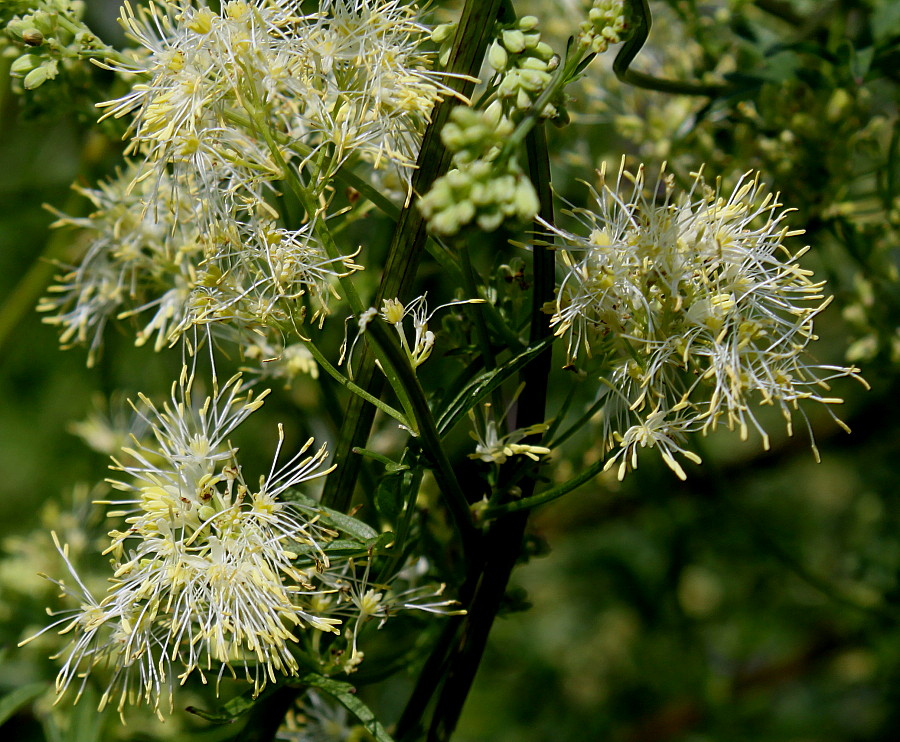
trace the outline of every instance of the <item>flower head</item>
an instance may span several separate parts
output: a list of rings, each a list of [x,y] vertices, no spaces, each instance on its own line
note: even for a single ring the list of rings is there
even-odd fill
[[[746,437],[750,428],[758,430],[766,447],[769,438],[752,407],[757,404],[779,406],[791,433],[791,418],[802,400],[829,404],[841,401],[827,395],[828,381],[837,376],[858,376],[858,370],[811,363],[806,349],[814,338],[813,319],[830,301],[822,293],[823,285],[795,262],[807,249],[792,254],[783,242],[803,232],[786,227],[787,211],[756,177],[745,175],[729,195],[723,194],[720,182],[710,188],[698,172],[688,193],[676,194],[673,180],[662,171],[647,196],[643,168],[633,175],[622,168],[614,185],[608,185],[601,171],[601,191],[592,191],[596,209],[572,211],[584,230],[578,234],[547,225],[561,239],[561,255],[566,268],[551,321],[557,334],[567,338],[570,363],[586,362],[593,355],[601,356],[612,368],[610,383],[615,390],[604,409],[604,428],[607,445],[623,447],[617,456],[636,465],[636,447],[658,447],[671,468],[683,476],[671,453],[687,455],[678,442],[691,431],[709,432],[722,423]]]
[[[124,449],[129,462],[113,466],[126,476],[110,484],[131,497],[105,503],[116,507],[108,515],[125,518],[127,529],[110,531],[113,575],[108,594],[97,600],[85,586],[60,547],[77,589],[58,582],[64,593],[77,598],[81,606],[51,625],[72,636],[57,686],[61,694],[78,678],[84,679],[96,665],[109,665],[114,670],[101,703],[116,699],[120,712],[128,703],[147,702],[158,710],[174,685],[173,672],[182,683],[195,672],[202,677],[215,666],[218,674],[242,672],[257,692],[279,674],[296,674],[299,666],[292,650],[301,630],[336,632],[341,620],[312,611],[310,597],[332,588],[314,584],[316,575],[329,564],[321,544],[335,535],[280,497],[285,491],[324,474],[325,447],[309,454],[311,439],[286,463],[278,463],[285,435],[279,427],[279,441],[270,471],[254,487],[247,484],[228,436],[261,405],[265,393],[256,398],[242,390],[239,374],[220,386],[213,375],[212,394],[199,403],[194,400],[194,371],[185,368],[168,401],[160,409],[143,395],[141,413],[155,440]]]

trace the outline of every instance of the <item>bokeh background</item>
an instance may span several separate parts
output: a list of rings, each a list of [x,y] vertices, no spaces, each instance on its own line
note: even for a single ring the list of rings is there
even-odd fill
[[[649,458],[622,483],[607,475],[538,512],[531,526],[535,555],[515,573],[511,609],[498,622],[458,733],[459,741],[534,742],[894,742],[900,738],[900,407],[900,286],[897,281],[900,222],[900,4],[893,0],[663,0],[651,2],[655,29],[634,66],[658,77],[729,85],[716,100],[623,87],[600,63],[572,90],[571,126],[552,133],[556,190],[576,202],[593,168],[626,155],[653,171],[664,161],[682,177],[701,166],[732,183],[741,173],[755,168],[794,212],[790,225],[807,228],[805,264],[827,280],[836,299],[819,321],[818,361],[859,365],[872,388],[842,382],[834,392],[847,400],[839,413],[854,431],[848,436],[821,414],[810,419],[823,460],[816,465],[802,430],[794,438],[774,436],[771,451],[726,432],[702,441],[705,463],[683,483]],[[165,388],[179,360],[134,347],[128,331],[110,331],[98,365],[88,370],[83,350],[60,351],[55,331],[32,308],[56,270],[51,260],[75,260],[71,236],[48,228],[55,218],[44,203],[77,215],[86,205],[69,190],[73,181],[88,185],[115,167],[122,145],[93,123],[91,85],[103,86],[102,72],[89,72],[83,81],[45,85],[32,101],[11,93],[3,57],[0,67],[0,696],[54,677],[55,668],[40,643],[20,651],[15,643],[45,621],[44,606],[55,590],[34,573],[60,571],[46,529],[88,545],[105,527],[89,503],[92,487],[106,476],[107,459],[73,434],[73,423],[97,415],[110,395]],[[70,718],[57,721],[40,698],[6,720],[0,735],[13,740],[216,739],[224,734],[193,719],[176,719],[163,726],[144,719],[125,727],[87,702]],[[580,4],[574,0],[515,2],[518,11],[535,13],[559,50],[576,27]],[[87,0],[89,18],[101,36],[116,38],[116,3]],[[572,461],[559,463],[558,479],[595,459],[597,443],[585,435]],[[370,697],[388,715],[403,706],[403,681]],[[270,446],[275,410],[242,447]],[[440,18],[451,18],[454,3],[433,3]]]

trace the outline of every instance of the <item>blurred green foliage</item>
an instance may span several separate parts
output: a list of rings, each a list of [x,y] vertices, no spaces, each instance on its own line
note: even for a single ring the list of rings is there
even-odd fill
[[[837,300],[819,324],[821,362],[839,362],[846,347],[874,388],[868,394],[848,381],[837,389],[852,436],[812,419],[824,463],[815,465],[804,440],[777,439],[768,453],[725,432],[706,441],[705,464],[680,484],[664,466],[646,462],[622,484],[606,475],[537,513],[531,531],[550,551],[519,568],[509,606],[530,602],[528,611],[510,611],[498,624],[458,733],[460,741],[764,742],[894,742],[900,728],[900,504],[893,466],[900,458],[900,287],[897,282],[900,223],[900,64],[900,5],[894,0],[673,0],[651,3],[655,29],[634,67],[658,77],[723,85],[716,99],[634,89],[618,82],[611,71],[592,70],[572,96],[572,126],[555,133],[556,189],[575,202],[592,167],[626,154],[655,168],[664,160],[681,179],[704,163],[708,177],[758,169],[807,231],[812,266],[826,277]],[[16,641],[41,622],[45,597],[27,577],[22,538],[42,524],[41,505],[82,483],[102,480],[106,464],[66,430],[91,410],[93,393],[162,388],[173,375],[170,360],[134,350],[128,337],[111,332],[98,369],[85,370],[83,351],[59,352],[54,332],[31,310],[22,313],[0,352],[0,506],[5,566],[0,572],[0,695],[54,675],[54,664],[16,651]],[[90,132],[91,115],[68,90],[65,76],[45,85],[45,102],[60,101],[56,115],[11,95],[5,74],[0,87],[0,298],[8,304],[27,275],[47,282],[53,271],[40,261],[46,242],[57,259],[72,260],[64,238],[50,236],[45,201],[71,212],[83,207],[69,193],[70,182],[91,182],[114,165],[120,144]],[[219,732],[195,720],[178,720],[165,729],[98,718],[88,697],[78,705],[69,730],[56,727],[44,705],[25,705],[2,726],[5,740],[76,740],[173,738],[214,739]],[[570,32],[577,3],[533,0],[515,6],[539,16],[561,41]],[[397,682],[378,701],[396,711],[407,689]],[[105,3],[88,4],[99,26],[111,28]],[[582,466],[596,456],[593,440],[582,436]]]

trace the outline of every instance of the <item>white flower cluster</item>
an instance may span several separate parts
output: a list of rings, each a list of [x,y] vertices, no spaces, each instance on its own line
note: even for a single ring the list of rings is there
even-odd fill
[[[162,409],[142,395],[139,415],[150,429],[153,440],[124,448],[113,468],[127,476],[109,483],[130,497],[107,502],[110,517],[125,518],[126,528],[109,532],[113,575],[108,593],[98,600],[82,582],[65,549],[56,543],[76,584],[52,580],[80,603],[37,635],[55,628],[71,637],[56,684],[59,695],[77,684],[79,697],[90,675],[99,667],[112,671],[100,704],[115,703],[120,712],[127,706],[146,702],[159,713],[171,706],[175,680],[184,683],[191,675],[244,676],[256,693],[280,675],[296,675],[300,668],[295,651],[302,631],[310,629],[342,636],[350,652],[335,652],[345,673],[354,670],[364,656],[357,646],[360,628],[373,617],[382,621],[404,609],[449,613],[454,602],[439,598],[443,586],[413,586],[421,575],[397,573],[389,581],[407,585],[402,589],[370,584],[368,557],[363,577],[356,577],[356,562],[348,557],[329,559],[325,548],[340,532],[324,524],[318,508],[281,499],[287,491],[328,473],[325,446],[310,454],[311,439],[285,463],[278,464],[284,438],[282,429],[271,469],[253,488],[246,483],[229,436],[264,400],[242,391],[240,374],[220,386],[213,376],[213,394],[198,405],[193,399],[194,374],[186,368]]]
[[[77,587],[58,582],[64,593],[77,597],[82,605],[47,628],[62,626],[60,633],[73,632],[56,688],[62,694],[76,680],[83,686],[94,667],[107,664],[114,670],[100,706],[118,697],[117,708],[144,701],[157,709],[168,696],[170,706],[174,667],[179,666],[181,683],[195,671],[203,677],[215,663],[220,679],[226,670],[242,669],[257,691],[278,673],[295,674],[299,666],[288,645],[297,641],[296,630],[306,628],[335,632],[338,621],[308,611],[309,596],[319,590],[294,563],[301,554],[318,566],[329,563],[319,544],[332,534],[278,498],[287,489],[323,475],[324,447],[306,456],[311,440],[285,464],[276,469],[283,438],[281,431],[274,464],[256,488],[247,487],[227,436],[262,404],[264,395],[241,394],[239,374],[225,383],[199,406],[192,401],[193,376],[186,367],[168,402],[160,410],[143,395],[141,415],[150,427],[155,441],[122,450],[130,462],[113,467],[129,476],[111,485],[133,497],[109,502],[111,518],[124,516],[128,528],[109,532],[113,583],[104,598],[97,600],[68,565]]]
[[[823,286],[795,262],[805,249],[792,256],[782,242],[801,233],[784,225],[787,212],[756,178],[746,174],[728,196],[708,186],[698,172],[689,193],[676,194],[672,178],[662,173],[647,193],[643,168],[634,175],[621,168],[615,183],[609,186],[602,171],[600,191],[592,191],[596,210],[576,209],[572,213],[584,230],[579,234],[547,225],[561,240],[560,254],[566,268],[550,323],[568,339],[568,358],[573,365],[595,354],[609,366],[607,402],[603,408],[604,438],[609,449],[619,448],[607,464],[619,463],[619,476],[636,465],[638,448],[654,446],[681,479],[686,475],[672,454],[679,453],[696,462],[699,457],[683,448],[686,433],[712,431],[720,422],[746,436],[752,427],[768,447],[768,436],[753,406],[769,404],[780,409],[790,434],[793,414],[804,400],[830,404],[841,401],[826,395],[830,378],[857,375],[857,369],[811,364],[806,350],[814,339],[813,320],[830,301],[822,293]]]
[[[249,347],[258,340],[274,347],[285,328],[322,318],[328,311],[336,279],[360,268],[349,255],[339,255],[320,238],[328,206],[327,190],[337,170],[351,161],[375,169],[391,166],[407,180],[433,105],[449,90],[430,69],[431,54],[420,49],[430,30],[416,20],[416,8],[396,0],[322,0],[318,12],[302,14],[299,3],[286,0],[230,0],[217,12],[193,0],[167,0],[134,7],[126,1],[120,20],[137,47],[128,65],[119,57],[106,65],[134,83],[126,96],[100,104],[111,117],[131,116],[128,151],[133,161],[114,179],[95,190],[83,190],[97,209],[88,219],[62,218],[59,223],[84,228],[87,244],[83,263],[63,276],[40,307],[53,315],[46,320],[61,327],[63,343],[89,343],[93,362],[109,318],[150,314],[136,339],[140,345],[154,336],[157,350],[197,324],[232,325],[216,331]],[[286,229],[279,218],[279,198],[296,201],[307,217],[299,229]]]
[[[324,317],[336,277],[358,269],[351,257],[330,258],[316,236],[312,221],[295,230],[283,229],[267,211],[250,220],[201,224],[193,187],[182,188],[165,172],[154,181],[147,178],[148,167],[133,163],[117,177],[95,189],[80,189],[96,209],[86,218],[61,217],[56,226],[78,227],[87,245],[81,263],[62,276],[38,308],[51,314],[44,321],[60,327],[63,344],[89,343],[89,364],[93,362],[102,343],[103,330],[110,319],[134,317],[140,322],[135,341],[140,346],[152,339],[156,351],[172,343],[187,331],[199,325],[211,325],[217,335],[240,342],[249,349],[261,336],[274,345],[278,328],[307,317]],[[181,185],[198,183],[183,177]]]
[[[132,149],[159,163],[182,163],[217,180],[224,177],[238,187],[231,195],[259,180],[282,178],[284,162],[294,159],[322,184],[354,153],[377,168],[389,163],[404,167],[414,165],[419,137],[436,101],[448,90],[430,70],[431,55],[420,48],[431,31],[416,20],[416,9],[398,0],[322,0],[318,12],[303,15],[300,3],[287,0],[232,0],[221,3],[221,13],[190,0],[171,0],[135,10],[127,2],[121,19],[129,34],[144,49],[131,68],[117,70],[139,74],[142,78],[125,97],[103,104],[114,117],[134,113]]]

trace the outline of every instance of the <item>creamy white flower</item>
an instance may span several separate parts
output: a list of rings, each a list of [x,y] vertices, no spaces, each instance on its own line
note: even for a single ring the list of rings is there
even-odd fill
[[[188,190],[174,188],[171,179],[164,177],[154,184],[146,180],[147,168],[130,162],[119,175],[93,189],[75,188],[90,201],[96,210],[86,218],[75,218],[61,215],[54,227],[76,227],[87,246],[80,264],[63,275],[39,304],[39,311],[54,313],[43,321],[61,327],[61,343],[66,344],[89,343],[89,364],[95,360],[106,324],[111,318],[138,316],[155,309],[155,314],[137,335],[141,344],[156,335],[155,347],[160,348],[168,341],[168,328],[183,322],[187,309],[185,297],[190,290],[195,272],[194,264],[201,260],[203,249],[198,226],[194,221],[195,205]]]
[[[124,449],[129,463],[114,465],[125,477],[110,483],[129,498],[104,502],[113,506],[110,517],[125,517],[126,529],[110,531],[113,574],[108,593],[98,601],[80,580],[64,549],[59,549],[77,586],[73,589],[58,581],[64,593],[76,598],[81,606],[48,626],[72,637],[57,684],[62,695],[77,677],[82,685],[95,666],[111,666],[112,676],[101,703],[116,699],[120,711],[128,704],[146,702],[158,710],[170,701],[175,671],[181,683],[193,674],[241,672],[257,691],[281,674],[297,674],[299,666],[292,650],[301,630],[336,632],[341,619],[313,611],[312,597],[334,589],[314,577],[330,563],[321,545],[336,535],[281,498],[287,490],[324,475],[325,446],[311,452],[312,438],[285,462],[279,462],[284,436],[282,428],[272,466],[256,487],[247,486],[228,436],[261,405],[265,393],[256,398],[242,390],[239,374],[220,387],[213,376],[213,394],[199,403],[194,401],[194,373],[185,368],[168,401],[160,409],[142,395],[142,414],[155,440]]]
[[[739,430],[744,438],[753,427],[768,447],[768,437],[753,408],[758,404],[779,406],[791,434],[793,414],[803,400],[831,404],[841,401],[826,395],[829,380],[842,376],[858,377],[858,369],[816,364],[809,359],[808,346],[814,338],[813,321],[828,303],[820,283],[796,262],[806,249],[792,255],[783,242],[802,233],[784,225],[789,212],[756,178],[745,174],[731,193],[723,196],[720,183],[711,189],[698,172],[688,193],[676,194],[673,181],[662,171],[647,193],[643,168],[633,175],[622,168],[612,186],[600,172],[601,191],[592,191],[594,208],[569,212],[582,224],[580,234],[546,225],[561,241],[560,251],[565,268],[551,322],[558,335],[567,336],[569,363],[587,363],[592,355],[599,356],[609,369],[608,382],[616,390],[603,412],[604,436],[610,446],[623,446],[615,458],[636,465],[637,447],[656,447],[679,477],[684,475],[672,457],[672,451],[689,457],[681,443],[686,432],[714,430],[720,423]]]

